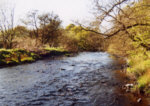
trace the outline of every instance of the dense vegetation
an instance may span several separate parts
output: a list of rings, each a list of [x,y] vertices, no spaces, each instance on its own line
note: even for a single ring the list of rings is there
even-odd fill
[[[122,0],[122,2],[124,2],[129,5],[126,6],[117,6],[118,12],[116,16],[111,13],[105,14],[112,18],[112,20],[113,26],[111,30],[108,34],[106,45],[109,46],[105,49],[109,52],[116,55],[122,56],[127,58],[127,65],[128,63],[127,74],[132,78],[134,79],[136,83],[133,90],[143,92],[146,94],[150,94],[150,88],[149,90],[150,84],[150,1],[148,0],[143,0],[135,1],[130,4],[131,0]],[[113,5],[114,6],[118,5],[121,2],[117,2],[117,3]],[[115,34],[115,35],[112,34],[116,33]]]
[[[89,31],[85,31],[81,26],[76,26],[73,24],[68,25],[65,29],[65,31],[66,35],[65,33],[66,36],[64,37],[68,39],[64,41],[67,43],[65,44],[66,48],[67,48],[72,51],[72,50],[79,51],[98,51],[102,49],[103,39],[104,39],[103,37],[99,35]]]
[[[133,75],[134,75],[135,79],[137,79],[137,83],[136,88],[140,88],[140,90],[146,92],[144,93],[149,94],[150,92],[149,86],[150,86],[150,67],[150,44],[150,9],[150,1],[148,0],[143,0],[134,5],[133,8],[135,12],[134,11],[133,17],[137,17],[138,15],[139,19],[137,18],[137,21],[142,21],[142,23],[147,23],[147,26],[139,26],[131,29],[130,32],[130,33],[134,33],[134,42],[132,43],[135,49],[134,50],[130,50],[129,54],[128,61],[130,67],[127,70],[127,72]],[[135,8],[138,6],[139,6],[139,8]],[[141,18],[140,16],[142,16]]]

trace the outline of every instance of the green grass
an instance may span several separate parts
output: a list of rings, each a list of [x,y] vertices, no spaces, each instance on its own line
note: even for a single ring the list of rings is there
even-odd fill
[[[146,93],[150,93],[150,89],[148,88],[150,84],[150,53],[149,51],[145,51],[144,49],[142,50],[137,50],[132,52],[131,54],[128,58],[128,63],[130,67],[128,69],[127,67],[127,72],[129,75],[130,73],[132,77],[133,75],[136,80],[137,82],[137,85],[136,85],[138,89],[145,92]]]
[[[146,87],[146,84],[147,86],[150,82],[150,73],[146,72],[148,73],[146,73],[143,75],[139,77],[137,83],[138,81],[138,87],[142,89],[142,88]]]
[[[52,47],[46,46],[45,49],[47,51],[51,51],[62,52],[66,52],[66,50],[65,49],[61,47],[57,47],[56,49],[56,47]]]
[[[30,62],[34,61],[38,58],[40,57],[34,53],[21,49],[0,49],[0,66],[12,64],[19,64],[25,62]]]

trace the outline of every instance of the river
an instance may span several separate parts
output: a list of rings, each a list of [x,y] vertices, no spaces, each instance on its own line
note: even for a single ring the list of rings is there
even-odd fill
[[[119,67],[115,60],[110,58],[109,54],[102,52],[84,52],[72,57],[65,57],[57,58],[53,59],[49,58],[42,60],[40,60],[34,63],[27,64],[16,66],[4,68],[0,68],[0,106],[130,106],[134,105],[133,101],[128,99],[125,95],[118,91],[117,91],[120,81],[116,78],[115,71],[117,71]]]

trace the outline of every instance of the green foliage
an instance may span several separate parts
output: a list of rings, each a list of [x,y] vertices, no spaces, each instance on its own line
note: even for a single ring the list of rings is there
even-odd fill
[[[146,85],[150,84],[150,73],[148,72],[143,75],[139,77],[137,83],[138,81],[138,87],[141,89],[145,88]]]
[[[108,40],[109,45],[107,49],[110,53],[119,55],[124,56],[125,56],[128,58],[127,62],[129,66],[127,69],[127,73],[132,76],[136,80],[137,84],[136,87],[143,91],[147,93],[150,92],[149,88],[150,84],[150,25],[149,27],[150,21],[150,4],[149,0],[140,0],[131,6],[127,6],[122,9],[123,12],[116,17],[124,26],[128,26],[136,24],[140,24],[138,26],[134,26],[124,31],[120,32],[115,36]],[[114,28],[119,29],[121,24],[116,21],[114,21]],[[141,24],[145,24],[144,26]]]
[[[129,31],[133,36],[134,34],[134,40],[133,45],[136,49],[135,50],[130,52],[130,54],[128,62],[130,67],[127,69],[128,73],[131,73],[136,77],[138,85],[137,86],[139,89],[144,91],[148,93],[148,91],[147,87],[149,86],[150,82],[150,72],[149,74],[150,66],[150,50],[149,52],[150,44],[150,26],[140,26],[130,29]],[[143,0],[141,1],[134,6],[140,6],[142,7],[135,9],[134,17],[141,16],[143,16],[139,19],[136,20],[143,23],[150,23],[150,19],[149,14],[150,16],[149,7],[147,6],[141,6],[142,5],[148,5],[146,4],[146,0]]]
[[[128,63],[130,67],[128,69],[127,67],[127,72],[132,75],[136,78],[138,83],[137,87],[141,89],[141,90],[145,90],[146,91],[144,92],[148,91],[144,89],[148,88],[147,87],[150,83],[150,72],[149,74],[150,66],[150,51],[148,51],[145,49],[141,47],[131,52],[129,53],[131,53],[129,57],[128,58]]]
[[[68,40],[72,41],[73,45],[75,46],[72,46],[78,50],[76,51],[95,51],[100,50],[100,49],[102,42],[103,37],[100,37],[102,36],[96,34],[89,31],[85,31],[81,26],[76,26],[73,24],[71,24],[67,26],[65,30],[66,30],[66,35],[68,38]],[[71,47],[70,43],[72,42],[68,42],[68,43]]]

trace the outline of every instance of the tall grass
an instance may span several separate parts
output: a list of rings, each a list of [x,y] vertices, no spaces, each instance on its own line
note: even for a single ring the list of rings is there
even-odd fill
[[[128,59],[128,63],[130,67],[128,68],[127,69],[128,74],[133,75],[137,82],[137,87],[141,90],[145,92],[148,92],[147,88],[150,84],[150,52],[145,50],[146,49],[140,48],[136,50],[131,52],[131,54]]]

